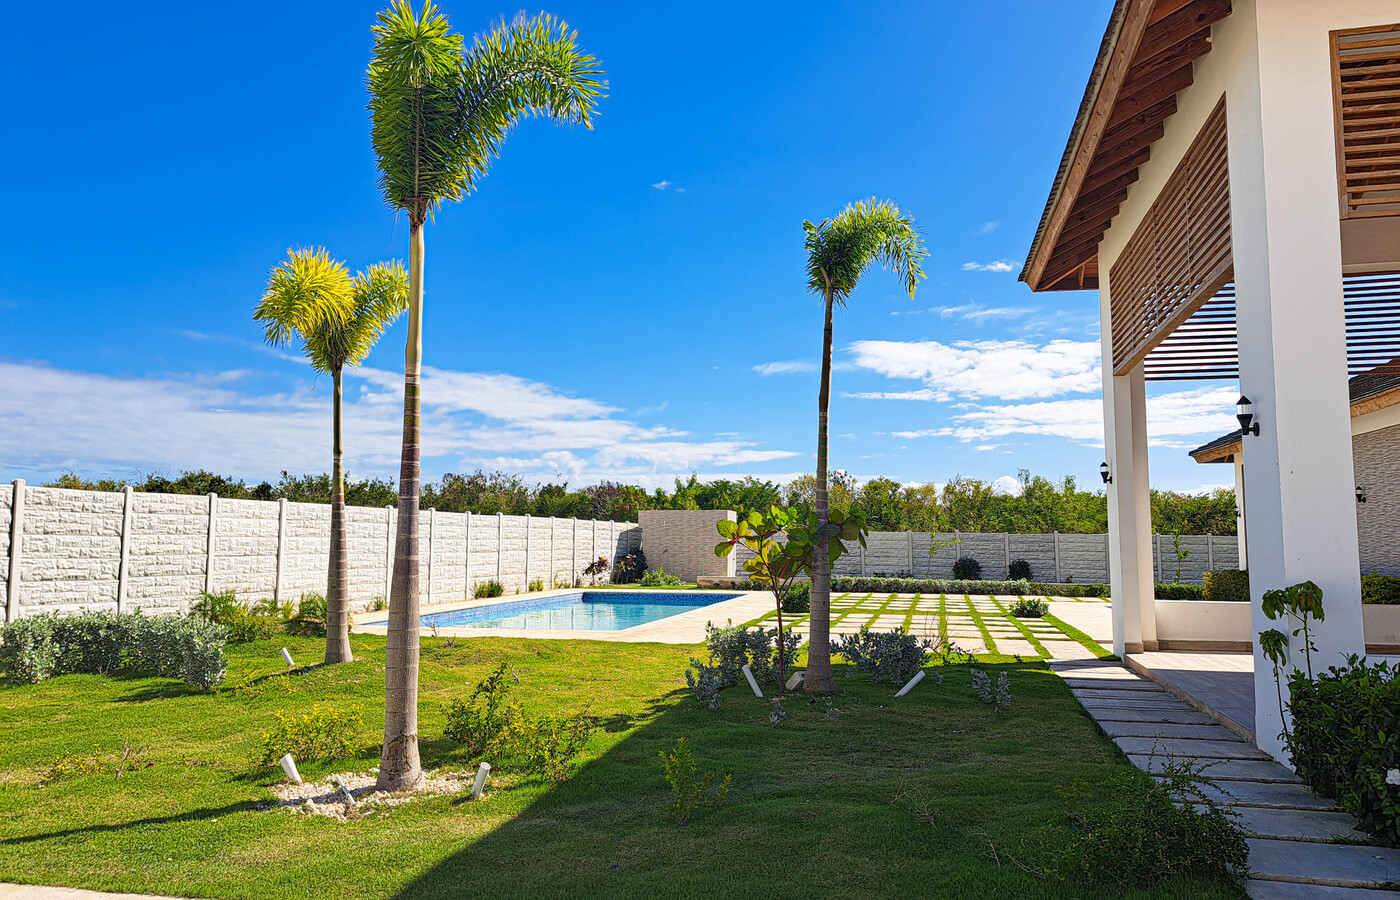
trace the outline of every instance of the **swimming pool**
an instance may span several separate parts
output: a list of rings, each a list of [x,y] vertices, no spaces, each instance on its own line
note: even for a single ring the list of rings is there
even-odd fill
[[[488,629],[566,630],[604,631],[622,630],[742,596],[735,593],[581,591],[562,595],[427,614],[419,617],[423,627],[458,627]]]

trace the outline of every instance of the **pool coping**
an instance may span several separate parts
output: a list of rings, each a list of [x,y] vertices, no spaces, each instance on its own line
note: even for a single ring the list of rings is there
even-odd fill
[[[694,594],[700,596],[739,594],[739,596],[622,630],[487,629],[459,626],[420,626],[419,635],[459,638],[495,637],[673,643],[687,644],[704,642],[706,623],[731,621],[737,625],[756,618],[772,607],[772,597],[768,592],[714,589],[677,591],[660,588],[619,589],[594,587],[569,588],[427,605],[420,607],[420,615],[486,607],[528,600],[539,600],[591,590],[617,591],[622,594],[633,595],[645,592]],[[385,634],[387,630],[387,610],[351,614],[351,630],[355,633]]]

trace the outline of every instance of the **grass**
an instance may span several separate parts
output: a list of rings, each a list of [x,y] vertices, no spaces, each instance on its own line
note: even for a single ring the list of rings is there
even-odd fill
[[[566,712],[588,704],[601,726],[569,781],[561,785],[497,772],[485,802],[430,798],[349,822],[258,808],[281,773],[249,764],[276,711],[303,712],[316,703],[360,706],[372,733],[383,720],[383,637],[356,635],[357,663],[291,672],[291,695],[275,689],[251,698],[227,689],[204,695],[171,680],[64,676],[37,686],[0,686],[0,880],[224,898],[373,897],[939,896],[1204,898],[1236,896],[1227,885],[1186,880],[1136,893],[1047,880],[1028,871],[1048,863],[1067,832],[1058,786],[1102,783],[1128,765],[1085,716],[1060,679],[1033,661],[992,667],[1010,672],[1014,701],[1009,716],[997,719],[972,695],[966,666],[949,667],[940,686],[927,681],[904,699],[838,667],[838,694],[829,701],[790,697],[784,727],[768,724],[769,705],[740,686],[724,692],[721,712],[708,713],[682,691],[689,646],[490,638],[423,641],[420,733],[426,766],[466,768],[468,762],[441,735],[448,702],[504,659],[519,673],[518,697],[531,712]],[[679,826],[663,811],[670,798],[657,756],[684,735],[702,769],[734,775],[728,803]],[[286,645],[297,659],[319,657],[319,640],[286,636],[231,648],[228,685],[283,672],[277,649]],[[110,756],[128,743],[143,748],[119,782],[109,773],[40,784],[56,759],[100,748]],[[301,765],[307,780],[378,764],[374,732],[357,759]]]

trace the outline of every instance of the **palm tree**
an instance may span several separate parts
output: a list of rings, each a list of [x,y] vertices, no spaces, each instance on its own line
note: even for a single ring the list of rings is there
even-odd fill
[[[333,386],[333,449],[330,546],[327,590],[326,663],[350,662],[353,658],[349,640],[348,570],[342,437],[342,376],[345,368],[360,365],[384,331],[407,307],[407,277],[400,262],[376,264],[351,277],[343,263],[330,257],[324,248],[289,250],[286,260],[272,270],[266,289],[253,317],[264,324],[266,341],[274,346],[287,345],[295,335],[314,370],[331,375]]]
[[[468,49],[430,0],[415,14],[407,0],[398,0],[378,14],[372,58],[367,71],[372,144],[380,173],[379,184],[390,207],[406,213],[409,223],[409,325],[405,361],[404,419],[396,545],[386,646],[386,723],[377,788],[385,790],[417,789],[423,782],[417,740],[417,703],[419,654],[418,525],[420,490],[420,385],[425,223],[444,201],[457,201],[473,191],[499,152],[503,140],[522,118],[533,116],[590,127],[595,104],[605,86],[595,59],[576,46],[577,35],[565,22],[545,14],[496,25]]]
[[[835,217],[818,223],[804,222],[809,289],[822,297],[825,309],[817,439],[817,467],[814,504],[820,530],[826,533],[831,519],[828,501],[828,425],[833,339],[833,309],[836,302],[844,306],[867,269],[876,262],[897,275],[911,298],[922,275],[921,262],[926,255],[921,236],[911,216],[891,202],[872,199],[850,204]],[[803,682],[807,693],[834,692],[829,645],[831,563],[825,538],[814,551],[810,611],[810,639],[808,668]]]

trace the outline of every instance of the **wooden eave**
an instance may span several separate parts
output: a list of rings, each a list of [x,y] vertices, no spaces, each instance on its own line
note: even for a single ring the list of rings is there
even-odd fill
[[[1020,278],[1035,292],[1098,287],[1098,245],[1150,153],[1151,144],[1163,136],[1165,120],[1176,112],[1176,94],[1192,84],[1194,61],[1211,51],[1210,26],[1231,14],[1231,0],[1117,0],[1039,226]]]

